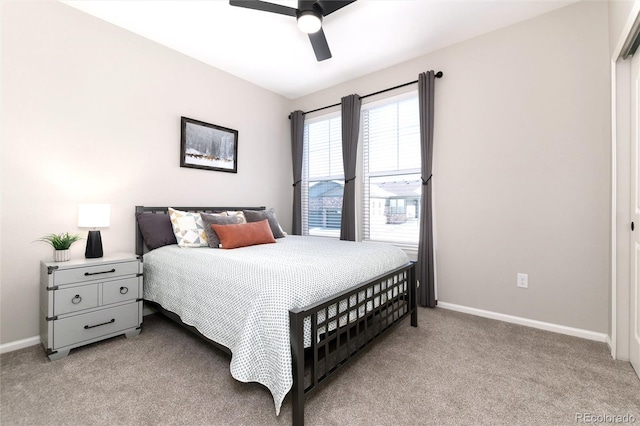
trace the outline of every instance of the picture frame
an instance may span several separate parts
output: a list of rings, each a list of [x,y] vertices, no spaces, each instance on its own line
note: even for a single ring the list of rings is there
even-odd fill
[[[237,173],[238,135],[239,131],[181,116],[181,136],[180,167],[201,169],[233,173]]]

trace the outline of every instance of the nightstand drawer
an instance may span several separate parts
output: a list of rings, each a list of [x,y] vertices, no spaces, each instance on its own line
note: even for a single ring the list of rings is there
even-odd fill
[[[137,274],[139,265],[138,261],[128,261],[130,262],[111,263],[103,265],[87,266],[76,268],[71,268],[57,271],[55,275],[54,284],[59,285],[78,282],[83,282],[101,279],[109,279],[114,277]]]
[[[140,297],[139,292],[139,278],[130,278],[122,280],[111,281],[103,283],[103,304],[105,305],[128,300],[134,300]]]
[[[80,315],[54,321],[53,329],[55,349],[89,340],[105,335],[132,328],[139,327],[139,303],[128,304]]]
[[[98,306],[98,283],[94,284],[64,289],[54,291],[54,315],[59,315],[67,313],[79,311]]]

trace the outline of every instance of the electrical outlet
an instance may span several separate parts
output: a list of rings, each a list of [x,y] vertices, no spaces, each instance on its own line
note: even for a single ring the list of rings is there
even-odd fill
[[[522,273],[518,273],[517,276],[517,287],[524,288],[528,288],[528,274]]]

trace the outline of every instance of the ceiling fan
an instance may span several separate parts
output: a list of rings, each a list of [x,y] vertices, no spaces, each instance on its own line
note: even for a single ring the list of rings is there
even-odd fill
[[[332,57],[325,35],[322,28],[322,21],[324,17],[357,0],[298,0],[298,9],[290,7],[259,0],[229,0],[230,5],[269,12],[292,16],[296,17],[299,29],[308,34],[312,46],[318,62]]]

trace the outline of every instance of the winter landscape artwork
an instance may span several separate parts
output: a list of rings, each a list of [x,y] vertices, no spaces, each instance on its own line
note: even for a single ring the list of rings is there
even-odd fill
[[[237,173],[238,131],[188,118],[181,116],[181,149],[180,166],[184,167]]]

